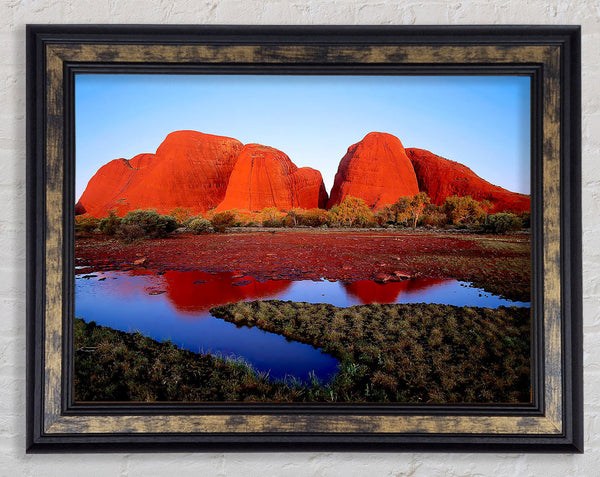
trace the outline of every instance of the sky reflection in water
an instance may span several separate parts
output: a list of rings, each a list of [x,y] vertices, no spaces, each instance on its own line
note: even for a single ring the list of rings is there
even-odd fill
[[[239,327],[211,316],[208,310],[213,306],[241,301],[274,299],[334,304],[341,307],[371,303],[436,303],[463,306],[497,307],[501,305],[530,306],[526,303],[506,300],[456,280],[421,278],[381,284],[366,279],[350,283],[322,281],[259,280],[232,272],[210,273],[199,271],[168,271],[161,275],[146,270],[101,272],[76,276],[75,291],[76,316],[102,325],[129,332],[136,330],[157,340],[170,340],[176,345],[194,351],[210,352],[226,356],[242,357],[256,369],[276,379],[291,375],[306,381],[311,370],[325,382],[337,371],[337,360],[309,345],[287,340],[282,336],[253,328]]]

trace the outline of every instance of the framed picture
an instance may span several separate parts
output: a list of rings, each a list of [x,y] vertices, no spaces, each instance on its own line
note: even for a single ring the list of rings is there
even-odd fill
[[[28,213],[28,398],[27,402],[28,452],[134,450],[406,450],[582,452],[581,208],[580,203],[580,28],[575,26],[349,27],[209,26],[29,26],[27,30]]]

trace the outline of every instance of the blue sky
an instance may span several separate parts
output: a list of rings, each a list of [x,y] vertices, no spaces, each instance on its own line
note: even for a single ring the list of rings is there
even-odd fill
[[[359,141],[372,130],[396,135],[406,147],[418,147],[466,165],[482,178],[510,190],[529,194],[530,188],[530,87],[528,77],[371,76],[123,75],[77,75],[76,80],[75,105],[76,113],[76,195],[78,199],[92,176],[103,164],[117,158],[130,158],[140,153],[154,153],[169,132],[185,129],[236,138],[243,143],[258,143],[281,149],[299,167],[313,167],[322,173],[326,188],[330,191],[339,162],[349,146]]]

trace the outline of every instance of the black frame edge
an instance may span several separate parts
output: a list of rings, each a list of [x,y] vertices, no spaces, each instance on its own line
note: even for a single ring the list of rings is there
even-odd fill
[[[566,185],[561,191],[561,235],[568,245],[568,257],[563,253],[562,278],[569,284],[570,300],[563,311],[570,319],[563,336],[563,344],[571,354],[564,364],[566,389],[572,389],[565,397],[565,408],[572,417],[563,436],[540,437],[517,443],[493,442],[507,438],[495,436],[491,442],[484,437],[480,443],[449,442],[450,436],[443,436],[444,443],[437,443],[433,439],[425,443],[390,443],[385,436],[380,441],[304,443],[282,441],[280,437],[262,436],[263,440],[247,441],[245,436],[233,436],[236,442],[227,442],[230,437],[209,442],[178,442],[168,435],[169,442],[161,442],[166,436],[146,435],[153,443],[142,439],[132,443],[118,434],[99,437],[90,435],[84,437],[68,435],[55,437],[43,434],[42,383],[43,350],[36,345],[43,329],[43,279],[36,276],[36,268],[43,263],[44,251],[40,237],[45,231],[44,187],[45,169],[34,157],[45,157],[39,138],[45,137],[43,109],[45,102],[39,80],[44,74],[43,46],[46,40],[67,33],[88,36],[125,35],[135,30],[144,35],[186,36],[191,34],[248,35],[265,34],[279,36],[285,34],[301,35],[311,30],[329,37],[333,34],[344,35],[359,27],[209,26],[201,27],[188,25],[166,26],[132,25],[27,25],[27,225],[27,416],[26,453],[66,452],[164,451],[183,450],[204,451],[221,450],[254,452],[271,450],[299,451],[314,450],[391,451],[498,452],[583,452],[583,370],[581,226],[581,28],[577,26],[513,26],[399,27],[403,30],[413,29],[440,36],[436,41],[443,41],[443,34],[466,34],[470,42],[484,34],[513,34],[517,31],[532,40],[539,35],[559,35],[568,57],[569,78],[560,79],[563,86],[562,125],[569,123],[569,167],[562,161],[561,179]],[[374,27],[365,27],[365,36],[398,35],[398,27]],[[107,444],[106,437],[114,441]],[[525,436],[515,436],[521,441]]]
[[[35,28],[27,24],[26,29],[26,89],[27,93],[26,110],[26,186],[27,190],[26,207],[27,218],[26,235],[26,357],[27,361],[26,380],[27,401],[26,406],[26,449],[28,453],[38,443],[42,441],[42,379],[43,354],[37,344],[41,341],[43,323],[38,319],[43,317],[43,277],[36,273],[36,269],[44,264],[44,239],[39,239],[39,235],[45,235],[44,194],[45,174],[42,161],[36,161],[35,157],[43,157],[42,143],[45,136],[43,111],[44,95],[40,79],[43,75],[44,62],[42,44]]]
[[[561,253],[566,273],[563,300],[565,304],[563,315],[567,320],[564,338],[566,350],[565,357],[571,356],[570,365],[565,366],[566,371],[565,382],[565,398],[569,400],[567,404],[567,417],[571,417],[569,424],[569,430],[574,452],[584,453],[583,374],[583,304],[582,281],[582,214],[581,191],[582,187],[581,164],[581,26],[574,26],[568,29],[568,37],[564,45],[563,65],[562,70],[566,72],[565,84],[563,94],[563,116],[560,124],[569,128],[562,136],[564,153],[568,155],[568,161],[563,157],[561,175],[562,181],[566,183],[562,200],[564,222],[561,227],[561,232],[565,234],[564,241],[565,251]]]

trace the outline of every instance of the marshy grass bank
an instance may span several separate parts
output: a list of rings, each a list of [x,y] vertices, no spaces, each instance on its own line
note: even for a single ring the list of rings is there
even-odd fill
[[[304,383],[292,377],[282,380],[274,380],[253,370],[246,362],[181,349],[169,342],[158,342],[139,333],[127,333],[76,319],[74,333],[75,357],[75,401],[160,401],[347,402],[456,403],[517,403],[530,401],[530,312],[528,308],[502,307],[495,309],[426,304],[365,305],[341,308],[330,305],[275,301],[255,301],[238,303],[211,308],[212,315],[242,326],[252,326],[315,346],[340,360],[340,369],[330,382],[324,383],[315,378]]]
[[[211,308],[212,315],[242,326],[255,326],[266,331],[281,334],[292,340],[311,344],[338,358],[341,369],[328,386],[334,401],[354,402],[455,403],[507,403],[530,402],[530,309],[513,307],[481,308],[431,304],[364,305],[341,308],[332,305],[275,301],[238,302],[237,303]]]

